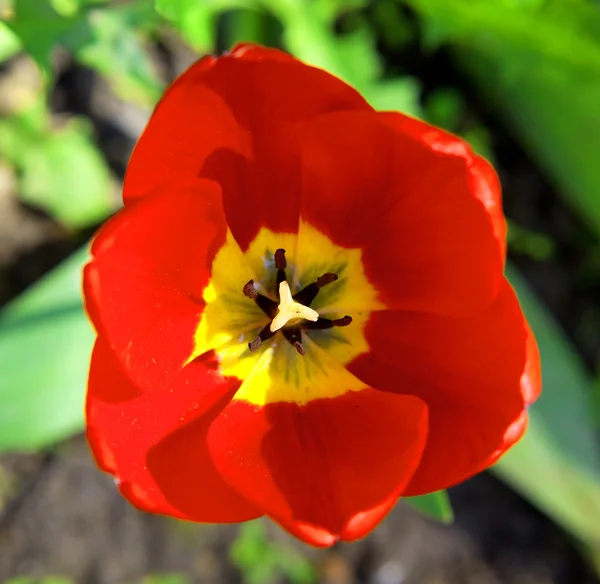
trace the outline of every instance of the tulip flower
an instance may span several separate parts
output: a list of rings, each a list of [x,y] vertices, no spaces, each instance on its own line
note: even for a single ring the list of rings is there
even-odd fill
[[[355,90],[326,72],[307,65],[278,50],[242,44],[226,55],[202,58],[172,84],[159,103],[133,153],[124,182],[124,208],[99,229],[84,276],[86,307],[97,333],[87,396],[87,437],[100,468],[113,475],[123,495],[139,509],[199,522],[241,522],[265,515],[302,540],[319,547],[360,538],[373,529],[401,497],[428,493],[454,485],[487,468],[525,432],[528,407],[540,392],[539,357],[534,339],[504,272],[506,231],[498,179],[490,165],[459,138],[401,113],[375,111]]]

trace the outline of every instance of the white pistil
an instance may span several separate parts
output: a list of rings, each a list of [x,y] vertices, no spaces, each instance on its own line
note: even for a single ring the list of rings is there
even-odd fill
[[[293,300],[290,288],[287,281],[282,281],[279,286],[279,291],[280,301],[277,314],[270,324],[270,331],[275,332],[288,324],[295,324],[295,321],[304,319],[315,322],[319,319],[319,314],[314,310]]]

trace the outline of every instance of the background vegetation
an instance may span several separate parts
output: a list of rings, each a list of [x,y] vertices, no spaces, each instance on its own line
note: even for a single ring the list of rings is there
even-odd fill
[[[495,164],[503,182],[509,227],[509,275],[537,336],[542,354],[544,394],[532,409],[529,433],[491,471],[555,523],[590,566],[600,566],[600,11],[598,0],[6,0],[0,0],[0,304],[0,451],[28,452],[38,460],[60,450],[64,441],[82,430],[86,374],[93,337],[81,307],[80,271],[87,255],[87,242],[98,225],[118,208],[120,183],[131,148],[166,84],[201,54],[225,50],[243,39],[281,47],[310,63],[324,68],[358,88],[376,108],[405,111],[462,135]],[[315,581],[319,561],[269,535],[260,523],[244,526],[229,554],[247,583]],[[25,483],[11,456],[0,458],[0,538],[4,507],[21,494]],[[446,493],[409,502],[445,522],[453,516]],[[145,579],[156,584],[187,582],[184,575]]]

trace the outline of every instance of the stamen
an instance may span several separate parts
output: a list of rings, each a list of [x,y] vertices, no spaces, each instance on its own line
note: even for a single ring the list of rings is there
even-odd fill
[[[243,288],[243,294],[247,297],[253,300],[255,300],[258,296],[259,295],[254,285],[254,281],[250,280]]]
[[[292,324],[298,320],[306,320],[316,322],[319,318],[318,312],[304,305],[297,302],[293,299],[289,285],[286,280],[279,284],[279,291],[280,301],[277,314],[273,319],[270,325],[270,329],[273,333],[282,328],[288,324]]]
[[[309,307],[321,288],[337,280],[337,274],[328,272],[320,276],[312,283],[293,296],[287,281],[285,270],[287,266],[287,262],[284,248],[278,248],[274,254],[274,262],[277,270],[276,277],[278,291],[279,303],[259,293],[255,286],[254,281],[250,280],[243,288],[243,294],[256,303],[271,320],[270,324],[266,325],[252,342],[248,343],[248,347],[251,352],[257,351],[264,341],[268,339],[281,329],[284,336],[302,357],[307,353],[302,341],[302,330],[318,330],[349,326],[352,322],[352,318],[347,315],[341,318],[333,319],[320,318],[318,312]]]
[[[281,248],[276,250],[274,255],[275,267],[277,268],[276,279],[278,288],[280,284],[287,279],[286,276],[285,269],[287,266],[287,261],[285,255],[285,250]]]
[[[336,327],[344,327],[349,325],[352,323],[352,319],[349,315],[345,315],[345,316],[339,319],[336,319],[332,320],[332,325]]]
[[[306,351],[303,345],[300,341],[297,341],[293,343],[293,345],[297,351],[301,356],[304,356],[306,353]]]
[[[248,343],[249,350],[252,352],[256,351],[261,345],[263,341],[264,341],[271,337],[274,333],[270,330],[269,325],[266,325],[260,332],[259,334],[252,342]]]
[[[331,273],[327,273],[317,278],[316,283],[318,289],[337,280],[338,278],[337,274]]]
[[[316,281],[310,284],[294,295],[294,299],[298,302],[305,305],[309,305],[313,302],[321,288],[337,280],[338,276],[333,273],[326,273],[319,277],[318,277]]]
[[[285,249],[280,248],[275,251],[274,257],[275,263],[275,267],[278,269],[286,269],[287,265],[285,254],[286,253]]]
[[[327,329],[335,327],[344,327],[350,325],[352,322],[352,318],[347,315],[341,318],[332,320],[324,318],[320,318],[315,322],[310,322],[302,323],[301,327],[306,330],[320,330]]]
[[[260,336],[258,336],[252,342],[248,343],[249,350],[252,352],[256,351],[261,345],[262,344],[262,340]]]
[[[243,294],[247,297],[255,301],[255,302],[264,313],[271,319],[277,314],[278,304],[274,301],[258,292],[255,287],[253,280],[250,280],[243,288]]]
[[[306,352],[301,340],[302,338],[302,334],[300,326],[292,326],[294,327],[284,328],[282,332],[284,336],[292,345],[301,356],[305,356]]]

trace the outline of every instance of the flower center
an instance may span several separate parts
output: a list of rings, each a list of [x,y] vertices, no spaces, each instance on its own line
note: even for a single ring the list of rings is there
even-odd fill
[[[300,221],[297,233],[274,232],[263,227],[246,250],[242,250],[230,231],[211,264],[211,279],[202,292],[203,309],[194,336],[194,343],[188,362],[210,351],[214,352],[220,375],[242,381],[234,399],[261,406],[267,403],[289,402],[304,405],[312,400],[339,396],[349,391],[364,389],[364,385],[351,375],[344,366],[369,350],[365,330],[373,312],[387,308],[368,279],[363,266],[361,249],[340,247],[307,222]],[[288,284],[292,301],[317,311],[319,318],[315,321],[285,311],[290,300],[284,285],[283,294],[279,288],[285,280]],[[271,332],[271,323],[281,311],[285,322],[281,328]],[[291,255],[286,263],[286,253],[278,248],[295,249],[293,261]],[[304,358],[298,358],[298,353],[305,353]],[[240,293],[245,281],[244,294]]]
[[[331,273],[327,273],[317,278],[315,282],[311,283],[293,296],[285,272],[287,265],[285,250],[280,248],[275,251],[274,259],[276,275],[278,303],[258,292],[254,285],[254,281],[250,280],[243,288],[243,294],[254,301],[272,321],[264,327],[253,341],[247,344],[251,352],[256,351],[264,341],[272,337],[277,331],[281,330],[283,335],[296,349],[300,355],[305,355],[305,349],[302,343],[302,331],[347,326],[352,322],[352,318],[348,316],[333,320],[320,317],[318,312],[309,307],[322,287],[338,280],[338,275]]]

